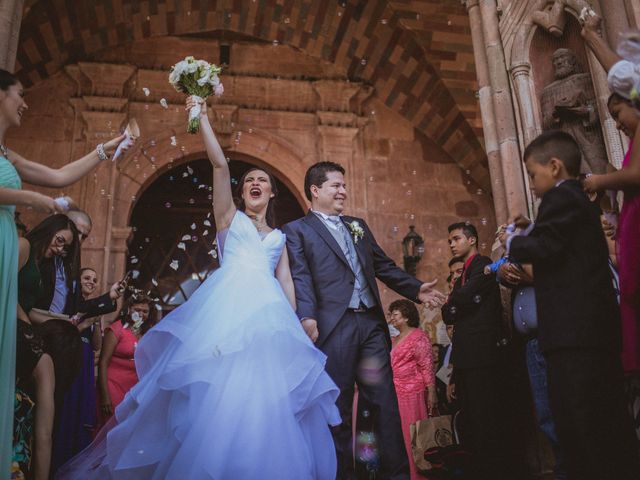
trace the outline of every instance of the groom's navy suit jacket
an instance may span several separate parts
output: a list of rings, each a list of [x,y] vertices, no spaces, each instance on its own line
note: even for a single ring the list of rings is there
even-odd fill
[[[298,315],[300,319],[307,318],[317,319],[319,335],[316,345],[321,346],[334,329],[347,310],[354,287],[355,275],[339,245],[322,221],[311,210],[305,217],[289,223],[284,226],[292,276],[294,281]],[[341,216],[342,220],[347,223],[357,221],[364,230],[364,236],[355,243],[355,248],[367,281],[378,303],[377,316],[387,330],[378,288],[376,281],[376,277],[396,292],[416,302],[421,282],[403,271],[384,252],[376,242],[374,237],[364,220],[355,217]]]

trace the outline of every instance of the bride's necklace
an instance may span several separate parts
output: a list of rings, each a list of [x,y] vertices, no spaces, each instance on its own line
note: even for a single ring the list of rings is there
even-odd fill
[[[269,228],[264,218],[262,220],[256,215],[248,215],[248,216],[252,221],[258,232],[262,232],[267,229]]]
[[[0,152],[4,157],[8,158],[8,148],[4,145],[0,143]]]

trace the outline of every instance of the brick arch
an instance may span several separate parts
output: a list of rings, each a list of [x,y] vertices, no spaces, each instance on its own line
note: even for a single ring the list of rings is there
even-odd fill
[[[26,85],[31,85],[59,70],[66,64],[87,59],[101,51],[148,37],[204,33],[218,30],[229,31],[270,42],[275,41],[293,46],[312,56],[331,62],[342,68],[350,78],[361,78],[374,86],[378,97],[438,144],[465,170],[471,170],[476,181],[487,191],[491,189],[485,153],[474,130],[461,110],[450,89],[461,89],[456,82],[455,74],[444,81],[442,77],[446,62],[442,60],[442,49],[426,26],[421,32],[406,18],[406,10],[399,10],[386,0],[279,0],[272,2],[258,2],[251,0],[219,0],[195,3],[191,0],[155,1],[104,0],[90,6],[83,2],[69,2],[65,0],[50,0],[36,2],[23,20],[15,70]],[[449,25],[448,12],[459,13],[460,5],[452,7],[440,0],[430,2],[445,14],[432,15],[424,25]]]
[[[128,226],[135,204],[134,198],[140,198],[144,192],[157,178],[168,170],[197,159],[207,157],[200,135],[193,135],[179,132],[176,136],[176,144],[185,149],[184,153],[180,148],[171,146],[169,135],[156,137],[158,146],[153,152],[158,161],[152,162],[142,154],[145,138],[140,139],[141,146],[126,157],[119,167],[119,178],[114,200],[113,227],[120,228]],[[257,166],[266,168],[285,184],[305,211],[307,205],[303,190],[305,172],[310,163],[295,151],[294,147],[280,137],[258,129],[252,129],[252,133],[244,132],[240,142],[226,145],[225,152],[234,158],[246,161]]]

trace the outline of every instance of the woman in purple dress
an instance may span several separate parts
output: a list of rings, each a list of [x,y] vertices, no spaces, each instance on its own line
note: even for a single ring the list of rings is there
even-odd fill
[[[65,396],[62,408],[56,415],[52,469],[53,474],[63,464],[90,444],[97,424],[96,418],[95,354],[101,348],[101,330],[98,321],[100,317],[87,318],[79,314],[72,320],[77,325],[82,341],[82,362],[79,374]],[[80,283],[82,295],[85,300],[91,298],[95,294],[98,281],[97,273],[92,268],[83,268],[80,272]]]

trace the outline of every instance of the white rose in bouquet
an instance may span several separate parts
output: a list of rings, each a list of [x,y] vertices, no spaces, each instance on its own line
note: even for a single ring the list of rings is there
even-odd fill
[[[224,90],[219,78],[222,69],[214,64],[210,64],[203,60],[196,60],[193,56],[188,56],[183,60],[174,65],[169,76],[169,82],[179,92],[205,99],[212,95],[221,96]],[[189,116],[189,121],[187,129],[187,133],[196,133],[199,129],[199,117],[201,110],[200,104],[190,109]]]

